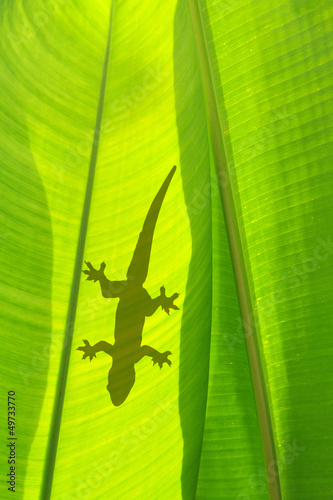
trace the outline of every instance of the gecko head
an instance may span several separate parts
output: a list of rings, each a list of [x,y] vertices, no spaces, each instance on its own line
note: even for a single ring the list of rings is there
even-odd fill
[[[126,366],[116,362],[114,362],[109,372],[107,389],[110,394],[111,401],[114,406],[119,406],[125,401],[129,394],[135,382],[135,373],[134,364],[130,364]]]

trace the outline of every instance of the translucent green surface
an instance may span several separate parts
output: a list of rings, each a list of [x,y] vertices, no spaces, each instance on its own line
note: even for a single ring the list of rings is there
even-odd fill
[[[333,496],[332,395],[332,223],[333,219],[332,120],[332,8],[329,1],[198,1],[211,74],[202,75],[196,35],[186,1],[125,0],[111,4],[108,0],[5,0],[0,7],[1,36],[0,65],[1,90],[0,109],[1,227],[0,332],[2,351],[1,376],[1,478],[9,472],[5,440],[8,436],[6,407],[7,391],[16,391],[17,480],[16,500],[185,499],[265,500],[269,498],[256,408],[239,305],[218,183],[231,184],[246,267],[245,276],[251,295],[252,319],[257,328],[261,363],[265,376],[283,500],[326,500]],[[106,387],[112,359],[102,352],[90,362],[75,349],[87,338],[92,344],[104,339],[113,344],[117,300],[103,298],[98,284],[83,279],[81,256],[96,267],[104,260],[108,279],[124,280],[150,203],[173,165],[178,165],[157,219],[146,289],[155,298],[164,284],[168,295],[178,291],[180,312],[172,310],[169,317],[160,309],[144,323],[143,343],[163,352],[171,350],[172,367],[157,368],[147,356],[136,365],[136,382],[125,402],[119,408],[112,405]],[[216,104],[221,121],[230,177],[217,179],[213,160],[214,132],[210,135],[206,112]],[[217,101],[209,101],[202,85],[203,77],[210,77]],[[1,498],[12,497],[3,478]],[[110,52],[105,61],[108,32],[111,36]],[[86,200],[87,186],[92,188],[90,206]],[[64,391],[58,384],[67,377]]]

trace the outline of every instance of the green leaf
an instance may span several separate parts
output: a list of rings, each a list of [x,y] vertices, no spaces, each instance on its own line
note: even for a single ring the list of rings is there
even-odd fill
[[[327,1],[248,1],[174,0],[170,2],[89,0],[5,0],[0,7],[2,98],[0,102],[1,228],[0,335],[3,348],[1,378],[1,477],[9,473],[7,444],[16,436],[16,498],[51,500],[161,498],[318,500],[332,497],[332,313],[332,132],[332,8]],[[150,205],[173,165],[178,166],[166,193],[155,227],[147,281],[143,286],[156,298],[164,284],[167,295],[181,293],[169,317],[160,309],[145,320],[142,343],[163,352],[171,351],[172,366],[154,367],[147,356],[135,365],[136,381],[124,403],[114,407],[106,388],[112,359],[101,351],[89,362],[76,350],[85,338],[93,345],[102,340],[113,344],[117,300],[103,297],[98,283],[85,280],[83,260],[97,268],[105,260],[108,279],[124,280]],[[9,435],[6,404],[8,391],[15,391],[15,436]],[[3,479],[3,495],[10,494]],[[124,314],[132,319],[133,308]]]
[[[332,81],[332,7],[326,2],[299,4],[295,2],[208,2],[200,2],[202,19],[212,77],[212,85],[219,114],[228,165],[227,175],[219,162],[218,171],[221,176],[227,226],[232,247],[233,227],[228,226],[228,211],[235,210],[246,270],[245,276],[250,293],[251,314],[245,325],[245,337],[248,342],[254,327],[257,332],[260,351],[259,360],[264,372],[281,486],[282,498],[330,498],[333,486],[329,470],[332,464],[332,440],[328,438],[331,419],[329,394],[332,388],[331,353],[332,262],[330,225],[332,221],[332,137],[330,119],[333,104],[329,93]],[[220,326],[225,312],[222,308],[216,319],[216,341],[226,340],[225,346],[215,351],[220,363],[211,367],[212,383],[209,396],[202,464],[198,492],[204,498],[218,498],[230,482],[231,493],[224,493],[226,498],[258,498],[263,491],[265,475],[259,466],[240,488],[239,476],[243,473],[242,465],[228,474],[221,470],[230,455],[218,447],[226,420],[222,412],[215,421],[221,393],[228,388],[228,380],[215,382],[222,366],[228,363],[231,349],[234,364],[241,340],[235,326],[231,332]],[[217,279],[215,301],[218,306],[223,300],[221,281],[218,275],[222,259],[219,250],[214,274]],[[272,491],[273,462],[267,461],[268,490],[273,498],[279,493]],[[234,204],[226,203],[226,192],[230,186]],[[232,256],[236,267],[236,284],[241,292],[234,251]],[[249,352],[250,365],[255,366],[256,361]],[[264,416],[258,406],[259,423]]]

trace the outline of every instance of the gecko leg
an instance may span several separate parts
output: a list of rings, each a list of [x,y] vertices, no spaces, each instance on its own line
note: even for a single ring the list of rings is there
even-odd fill
[[[179,297],[179,293],[174,293],[171,297],[167,297],[165,294],[165,288],[163,285],[160,289],[161,297],[161,306],[164,311],[169,315],[169,311],[170,309],[179,310],[178,306],[177,306],[172,302]]]
[[[94,356],[95,358],[96,356],[96,352],[98,352],[102,351],[106,353],[112,357],[113,345],[105,341],[101,341],[92,346],[90,344],[88,340],[83,340],[83,341],[85,345],[84,346],[80,346],[76,349],[84,352],[82,359],[89,357],[91,362]]]
[[[85,261],[86,266],[87,265],[88,269],[81,271],[88,276],[87,277],[86,280],[95,282],[99,281],[102,295],[106,298],[119,298],[120,294],[126,289],[127,285],[127,281],[112,281],[107,278],[104,273],[106,266],[105,262],[102,262],[99,270],[95,269],[90,262]]]
[[[148,356],[152,357],[153,365],[157,364],[156,363],[160,366],[160,370],[162,368],[163,364],[163,363],[167,363],[170,367],[171,365],[171,360],[168,359],[168,356],[172,354],[169,350],[163,353],[161,353],[155,349],[149,346],[145,345],[139,349],[138,356],[136,362],[140,361],[143,357]]]
[[[153,299],[151,299],[146,311],[146,316],[152,316],[160,305],[164,311],[169,315],[170,313],[170,309],[179,310],[178,306],[177,306],[172,302],[179,297],[179,293],[174,293],[171,297],[167,297],[165,293],[165,288],[163,285],[160,289],[160,296]]]

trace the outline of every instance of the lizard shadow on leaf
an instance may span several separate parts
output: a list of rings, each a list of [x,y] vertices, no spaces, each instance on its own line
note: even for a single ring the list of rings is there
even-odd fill
[[[103,340],[91,346],[89,340],[83,339],[84,345],[78,347],[77,350],[83,351],[83,359],[89,358],[91,362],[95,358],[97,353],[102,351],[112,357],[112,366],[109,372],[107,388],[112,402],[115,406],[121,405],[127,398],[135,382],[135,364],[146,356],[152,357],[153,365],[157,364],[161,369],[165,363],[171,367],[170,350],[162,353],[150,346],[142,345],[142,334],[146,316],[152,316],[160,306],[169,315],[170,309],[179,310],[174,302],[180,294],[174,293],[171,297],[166,296],[164,284],[160,289],[160,295],[153,299],[143,286],[147,277],[154,232],[159,213],[165,196],[172,178],[176,170],[175,165],[166,178],[151,205],[145,220],[127,272],[127,279],[122,281],[111,281],[103,274],[107,264],[102,262],[99,269],[95,269],[90,262],[85,262],[88,269],[82,270],[88,281],[99,282],[103,298],[118,298],[119,302],[117,307],[114,336],[115,340],[113,345]]]

